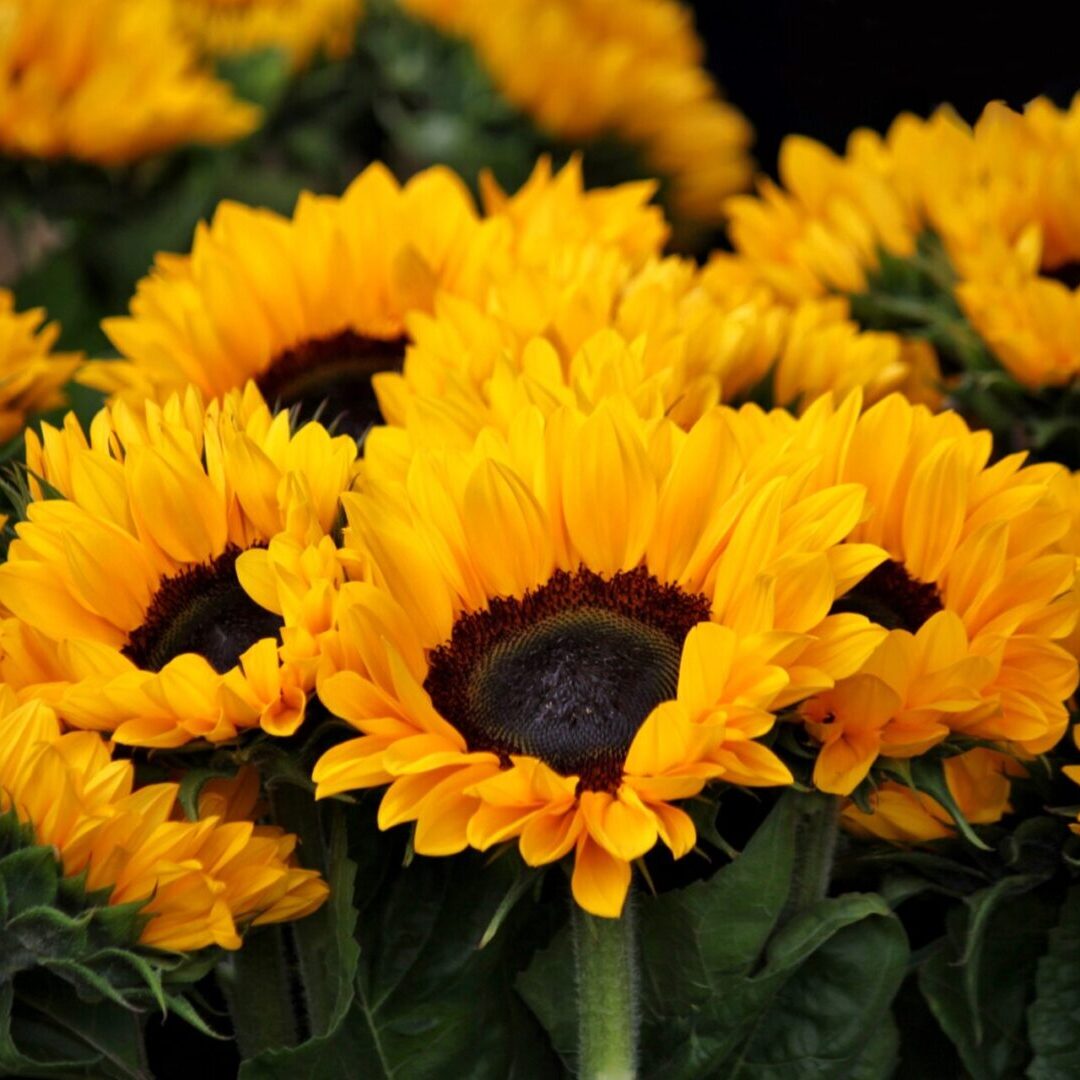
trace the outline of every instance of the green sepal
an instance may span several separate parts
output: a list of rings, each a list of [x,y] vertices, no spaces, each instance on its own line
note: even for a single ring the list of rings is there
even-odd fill
[[[199,820],[199,809],[198,804],[202,789],[210,780],[235,777],[237,771],[235,767],[215,766],[186,769],[179,785],[178,800],[187,818],[193,822]]]
[[[0,860],[0,879],[4,884],[6,921],[31,908],[50,903],[56,897],[60,875],[55,851],[51,847],[37,846],[15,851]]]
[[[944,772],[945,755],[931,753],[912,759],[881,759],[878,764],[880,771],[914,790],[931,796],[950,814],[958,830],[967,842],[982,851],[991,851],[992,847],[980,838],[958,805],[949,788]]]

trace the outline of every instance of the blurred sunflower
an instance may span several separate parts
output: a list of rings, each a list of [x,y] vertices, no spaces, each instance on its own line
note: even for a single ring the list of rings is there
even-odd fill
[[[1024,455],[1016,454],[988,466],[992,445],[988,432],[973,432],[952,412],[937,415],[894,394],[860,416],[838,476],[866,487],[869,512],[851,534],[854,540],[880,545],[890,556],[840,601],[837,609],[860,612],[892,631],[859,674],[801,708],[810,731],[822,744],[814,779],[823,790],[849,794],[881,753],[901,757],[916,755],[952,734],[999,741],[1024,754],[1038,754],[1057,744],[1069,719],[1065,703],[1077,686],[1077,661],[1061,646],[1077,619],[1075,556],[1060,550],[1072,521],[1059,492],[1064,470],[1052,465],[1023,466]]]
[[[62,387],[69,381],[81,362],[81,357],[75,354],[51,352],[60,331],[57,324],[42,325],[46,316],[43,310],[35,309],[19,313],[14,311],[14,298],[9,291],[0,288],[0,444],[17,436],[30,416],[63,405]]]
[[[466,40],[502,95],[531,119],[545,134],[580,145],[610,139],[636,150],[648,174],[663,177],[670,185],[671,203],[680,217],[708,222],[717,221],[723,197],[746,186],[752,174],[747,150],[753,134],[743,115],[724,100],[703,65],[703,47],[694,29],[691,8],[673,0],[514,0],[510,3],[478,0],[465,4],[449,4],[441,0],[400,0],[404,9],[448,34]]]
[[[1080,215],[1075,211],[1080,182],[1080,96],[1065,110],[1039,98],[1018,113],[999,103],[990,103],[972,127],[946,107],[924,120],[906,113],[895,120],[884,138],[866,129],[853,132],[843,157],[802,136],[786,139],[780,154],[780,186],[762,179],[757,196],[736,196],[728,201],[729,229],[737,256],[790,303],[832,292],[860,295],[893,287],[880,279],[885,260],[897,260],[910,276],[888,270],[902,291],[895,296],[875,297],[878,317],[894,318],[911,328],[930,315],[926,330],[955,314],[954,300],[993,354],[1019,382],[1031,387],[1063,385],[1080,371],[1080,295],[1076,269],[1080,262]],[[943,248],[940,255],[930,259],[919,248],[920,236],[933,235]]]
[[[315,422],[292,433],[286,413],[273,417],[253,386],[204,408],[196,392],[136,411],[123,404],[104,409],[91,421],[89,441],[71,413],[60,430],[45,424],[41,439],[27,432],[30,502],[0,572],[0,604],[11,617],[0,628],[2,677],[25,695],[46,697],[73,726],[110,731],[119,743],[175,747],[198,737],[217,743],[253,726],[284,736],[301,724],[318,654],[318,634],[329,627],[336,563],[328,533],[337,515],[339,494],[349,484],[357,447],[346,435],[333,438]]]
[[[1030,387],[1060,386],[1080,376],[1080,215],[1076,210],[1080,186],[1080,100],[1078,96],[1068,110],[1061,110],[1045,99],[1036,99],[1020,115],[999,104],[990,104],[971,133],[978,184],[956,185],[945,211],[934,215],[960,276],[956,294],[968,319],[1015,379]],[[970,197],[973,187],[980,197]]]
[[[872,812],[866,813],[850,802],[841,812],[841,823],[846,830],[859,837],[880,839],[899,844],[914,844],[956,836],[955,822],[951,814],[933,797],[893,781],[886,781],[868,795]],[[991,824],[996,822],[1013,809],[1009,802],[1011,779],[1028,775],[1024,767],[1009,755],[980,747],[946,758],[943,765],[944,775],[951,797],[966,820],[973,824]]]
[[[250,133],[259,124],[260,110],[234,98],[228,85],[201,68],[184,39],[175,32],[167,0],[81,0],[76,5],[63,0],[0,0],[0,152],[13,157],[72,158],[105,166],[122,165],[190,143],[228,143]]]
[[[14,810],[21,821],[32,826],[36,844],[54,846],[66,876],[86,875],[81,886],[89,893],[106,890],[109,904],[140,903],[140,944],[182,953],[214,945],[228,949],[239,949],[244,927],[296,919],[319,908],[329,891],[316,872],[296,868],[291,857],[297,838],[272,827],[254,826],[248,818],[255,808],[258,784],[255,774],[241,774],[235,782],[217,782],[202,800],[199,821],[188,821],[179,813],[178,785],[165,783],[135,789],[133,762],[111,759],[105,740],[95,732],[62,732],[55,712],[39,700],[17,705],[9,687],[0,687],[0,811]]]
[[[212,56],[226,56],[253,52],[269,48],[279,48],[285,52],[294,68],[305,67],[319,49],[334,59],[348,54],[352,46],[355,29],[363,11],[362,0],[171,0],[175,19],[182,32],[203,52]]]
[[[728,230],[735,252],[752,273],[768,284],[784,301],[792,304],[832,293],[859,293],[867,287],[867,273],[877,266],[881,250],[901,257],[913,254],[920,225],[917,215],[879,167],[877,156],[868,154],[873,133],[859,130],[852,135],[844,158],[813,140],[799,136],[787,136],[781,147],[778,165],[780,185],[765,177],[759,179],[757,195],[735,195],[726,202]],[[718,255],[721,262],[731,257]]]
[[[362,733],[325,753],[313,772],[320,798],[356,788],[389,785],[380,807],[380,827],[416,821],[415,850],[435,856],[518,838],[526,862],[542,866],[574,850],[573,895],[590,913],[618,916],[630,881],[630,863],[661,841],[679,858],[693,847],[695,827],[674,802],[695,795],[713,778],[751,786],[789,783],[790,772],[758,738],[771,730],[775,710],[854,672],[881,636],[862,616],[826,614],[835,597],[876,565],[883,553],[869,545],[840,543],[863,512],[860,486],[819,484],[856,418],[856,400],[834,415],[819,409],[802,419],[796,438],[770,437],[769,425],[720,407],[708,412],[687,433],[666,419],[645,421],[616,395],[587,415],[571,408],[523,410],[505,435],[487,428],[468,449],[415,452],[403,480],[366,461],[363,493],[343,497],[349,522],[342,556],[358,579],[343,586],[336,635],[327,645],[318,691],[324,704]]]
[[[382,165],[372,165],[355,180],[341,199],[303,195],[292,219],[230,203],[220,205],[211,224],[198,229],[190,256],[159,255],[154,272],[140,283],[128,317],[105,320],[104,329],[126,359],[89,364],[81,378],[91,385],[131,400],[160,399],[192,382],[211,398],[254,378],[268,400],[313,411],[326,402],[345,413],[350,429],[358,434],[380,418],[371,386],[372,375],[401,368],[407,342],[407,315],[432,310],[437,292],[499,302],[526,323],[560,290],[563,277],[589,270],[622,280],[632,265],[663,244],[667,230],[659,211],[645,205],[652,187],[638,184],[586,193],[577,161],[552,176],[549,163],[541,161],[529,183],[512,198],[487,184],[488,218],[481,220],[464,185],[448,169],[430,169],[400,187]]]

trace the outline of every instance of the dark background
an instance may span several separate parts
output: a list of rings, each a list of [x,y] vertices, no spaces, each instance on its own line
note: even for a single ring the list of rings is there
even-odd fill
[[[1080,4],[1073,0],[979,4],[942,0],[933,6],[896,0],[771,0],[694,0],[698,27],[707,44],[709,65],[727,95],[751,120],[757,132],[755,156],[765,170],[775,174],[776,153],[785,133],[806,133],[841,151],[850,130],[862,125],[882,132],[897,113],[907,110],[925,116],[941,103],[949,102],[970,122],[988,101],[1000,98],[1016,108],[1042,93],[1064,106],[1080,88]]]

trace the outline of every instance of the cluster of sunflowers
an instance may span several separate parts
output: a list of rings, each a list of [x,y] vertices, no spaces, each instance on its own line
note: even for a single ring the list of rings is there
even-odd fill
[[[982,1026],[997,960],[986,943],[1006,922],[1035,928],[1026,970],[1054,986],[1076,942],[1080,895],[1071,882],[1069,726],[1080,648],[1080,322],[1080,105],[989,106],[973,128],[948,111],[854,134],[843,157],[803,137],[784,143],[779,176],[750,195],[749,127],[707,77],[688,12],[672,0],[484,3],[243,0],[0,0],[0,154],[37,184],[63,161],[146,171],[151,153],[248,136],[266,117],[223,77],[234,58],[273,45],[291,79],[331,78],[356,49],[380,52],[384,112],[396,41],[415,44],[413,72],[468,68],[500,102],[495,125],[531,124],[528,151],[546,150],[522,184],[422,165],[426,145],[414,140],[410,180],[375,161],[338,194],[304,191],[286,214],[219,197],[182,254],[159,253],[127,304],[65,350],[45,311],[15,301],[57,240],[24,216],[6,233],[15,292],[0,290],[0,438],[8,445],[0,606],[0,1075],[153,1076],[113,1021],[168,1008],[203,1030],[222,996],[249,1076],[557,1075],[779,1076],[793,1053],[825,1076],[890,1076],[900,1053],[889,1010],[908,972],[909,898],[949,897],[933,950],[915,961],[926,1002],[971,1076],[1012,1076],[1034,1053],[1044,1076],[1069,1075],[1049,1004],[1024,986],[991,1035]],[[820,985],[853,995],[820,1047],[794,1021]],[[682,240],[723,221],[730,243],[702,259],[669,252],[676,223]],[[448,879],[424,876],[433,856],[453,857],[458,914],[424,915]],[[465,951],[419,965],[411,1014],[393,997],[435,934]],[[131,198],[131,171],[105,181]]]

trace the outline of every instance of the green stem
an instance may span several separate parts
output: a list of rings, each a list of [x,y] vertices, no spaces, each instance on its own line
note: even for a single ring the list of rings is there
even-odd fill
[[[841,801],[839,797],[815,791],[800,797],[799,814],[795,827],[795,858],[791,886],[782,922],[808,908],[826,897],[830,883],[839,825],[839,816]]]
[[[300,990],[311,1035],[319,1036],[327,1033],[335,1006],[334,989],[325,969],[325,954],[330,944],[326,939],[326,927],[323,919],[301,920],[289,926],[295,948],[300,977]],[[275,823],[298,836],[299,843],[297,855],[302,866],[319,870],[325,877],[327,873],[326,856],[319,806],[315,801],[313,793],[290,783],[282,783],[270,788],[270,799]]]
[[[638,976],[633,894],[629,894],[622,917],[615,919],[595,917],[573,903],[573,934],[576,966],[579,1030],[579,1077],[583,1080],[632,1080],[637,1075],[638,1011]]]
[[[224,961],[219,968],[219,984],[223,990],[233,1023],[238,1045],[243,1059],[253,1057],[265,1050],[294,1046],[298,1038],[291,993],[291,977],[281,926],[258,927],[246,936],[242,948]]]

